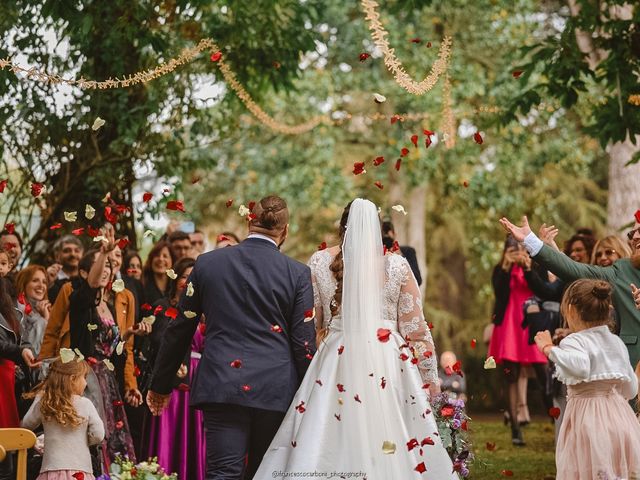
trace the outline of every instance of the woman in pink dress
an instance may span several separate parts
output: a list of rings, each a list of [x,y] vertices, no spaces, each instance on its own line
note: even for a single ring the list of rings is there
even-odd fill
[[[518,394],[518,380],[522,366],[531,365],[534,369],[544,392],[545,392],[546,374],[545,370],[547,359],[535,346],[528,343],[529,334],[528,329],[522,327],[525,301],[533,296],[524,276],[524,271],[531,268],[531,260],[522,246],[510,236],[506,239],[501,262],[494,269],[492,280],[495,296],[495,304],[493,320],[494,327],[489,346],[489,353],[501,366],[508,384],[508,409],[511,426],[513,444],[519,446],[525,445],[517,418]],[[549,397],[545,393],[545,405],[552,407]]]

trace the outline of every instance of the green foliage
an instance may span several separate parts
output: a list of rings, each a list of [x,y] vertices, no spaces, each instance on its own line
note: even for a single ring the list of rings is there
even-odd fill
[[[640,108],[628,103],[629,96],[638,93],[638,80],[640,76],[640,34],[637,27],[640,22],[640,9],[623,0],[609,1],[605,6],[593,0],[577,0],[578,13],[573,16],[566,8],[544,13],[549,21],[540,30],[541,39],[520,49],[526,61],[521,68],[526,72],[521,79],[529,85],[512,101],[507,115],[503,118],[504,122],[516,120],[518,113],[525,115],[534,107],[545,101],[557,100],[565,108],[570,108],[581,102],[588,105],[588,111],[584,118],[585,131],[598,140],[603,147],[610,143],[624,141],[627,136],[635,143],[635,135],[640,134]],[[577,40],[576,35],[582,35],[581,44]],[[630,15],[629,20],[623,13],[623,9]],[[596,66],[588,64],[590,59]]]

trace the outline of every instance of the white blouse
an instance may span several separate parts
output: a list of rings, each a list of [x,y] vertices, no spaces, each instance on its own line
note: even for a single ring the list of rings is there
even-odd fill
[[[566,385],[575,385],[580,383],[601,380],[620,380],[622,384],[621,394],[629,400],[638,394],[638,380],[631,365],[627,348],[619,337],[611,333],[607,326],[599,326],[578,332],[569,335],[561,341],[559,346],[555,346],[550,349],[549,357],[556,365],[555,377]]]

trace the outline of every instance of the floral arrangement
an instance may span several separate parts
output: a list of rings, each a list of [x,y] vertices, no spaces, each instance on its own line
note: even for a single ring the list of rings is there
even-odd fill
[[[177,474],[167,474],[157,462],[157,457],[151,458],[147,461],[135,464],[127,457],[116,456],[115,460],[111,465],[109,474],[103,474],[95,480],[178,480]]]
[[[469,419],[464,410],[465,404],[464,400],[454,398],[450,397],[448,393],[441,393],[431,399],[431,403],[440,435],[441,440],[449,455],[453,463],[454,471],[458,472],[461,476],[466,478],[469,474],[469,468],[468,464],[473,458],[469,441],[468,428],[468,423]]]

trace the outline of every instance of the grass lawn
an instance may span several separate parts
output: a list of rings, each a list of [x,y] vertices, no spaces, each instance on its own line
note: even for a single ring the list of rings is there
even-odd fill
[[[531,424],[523,428],[523,433],[526,443],[524,447],[512,447],[509,427],[503,425],[501,419],[476,418],[472,416],[471,437],[475,459],[469,480],[483,480],[509,478],[507,470],[513,472],[512,478],[517,479],[538,480],[555,479],[554,432],[553,425],[544,419],[534,419]],[[495,450],[491,451],[487,449],[487,442],[495,443]]]

